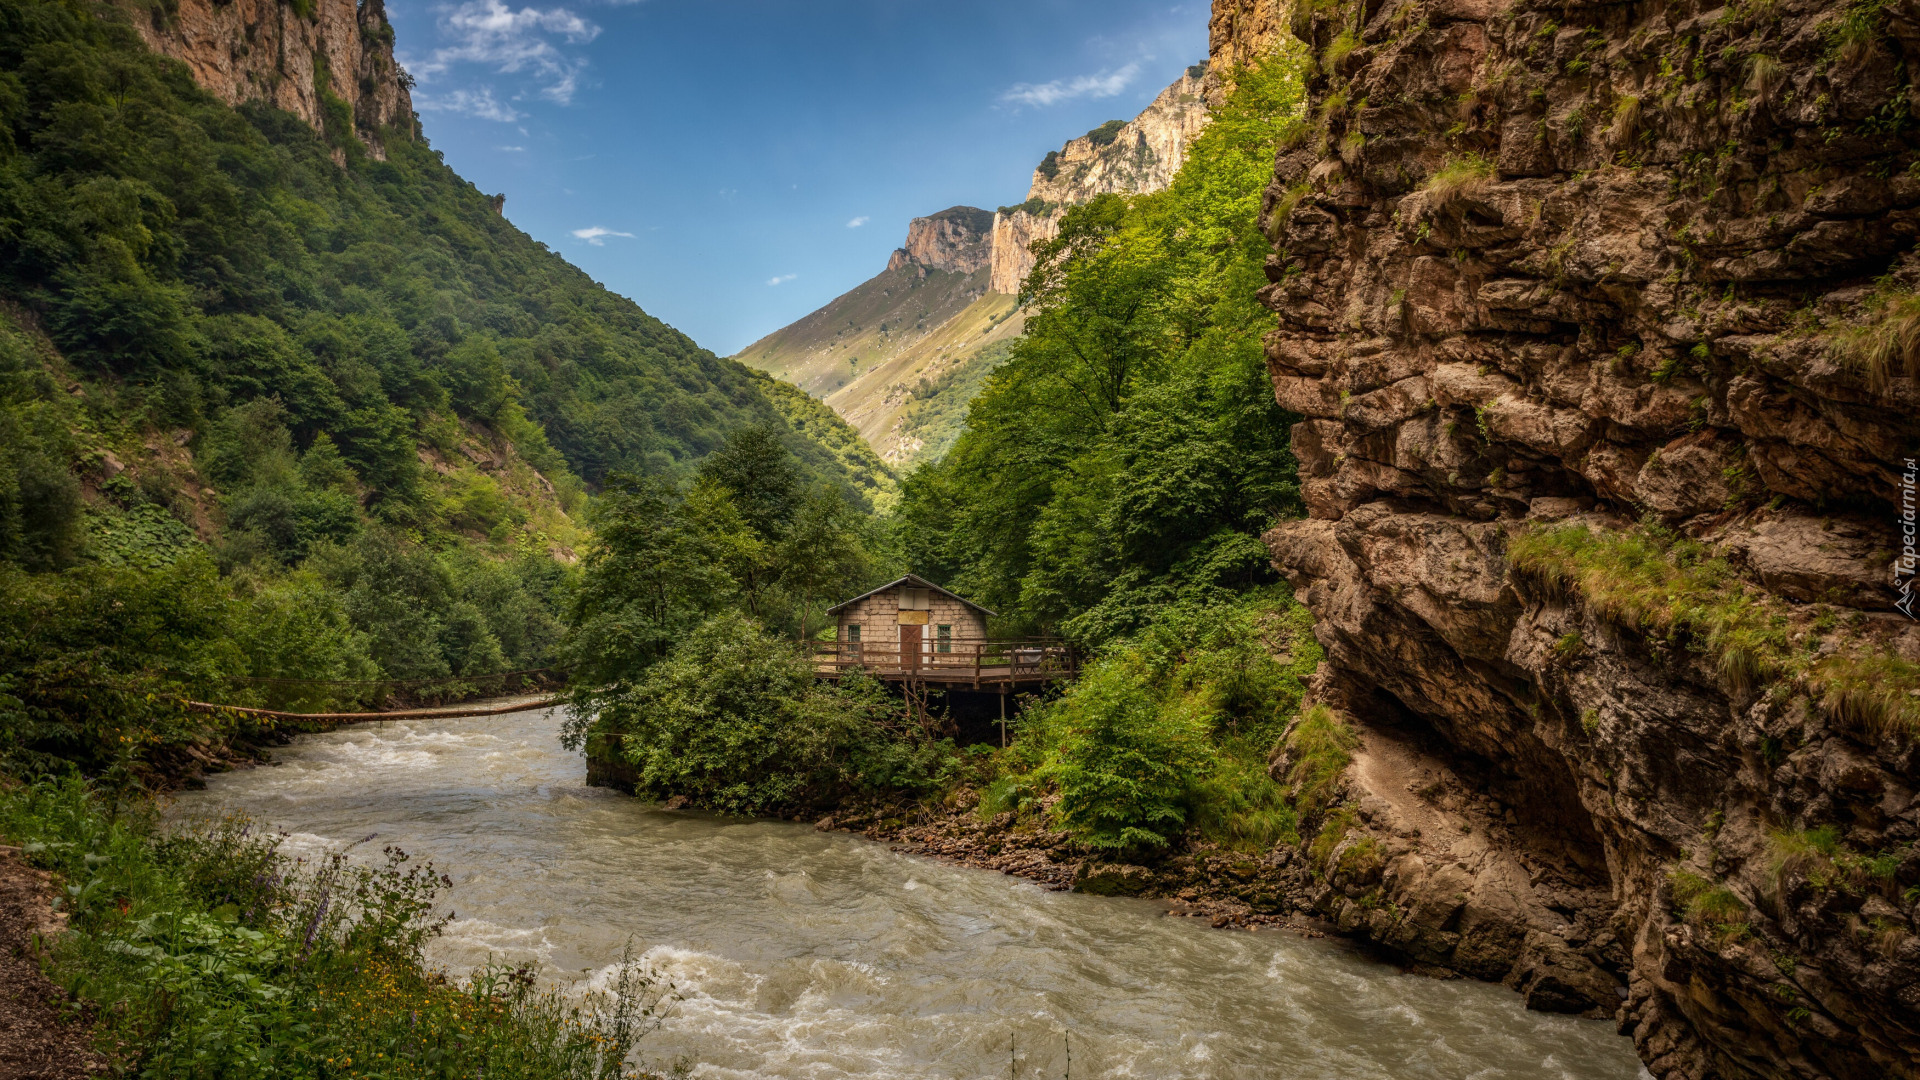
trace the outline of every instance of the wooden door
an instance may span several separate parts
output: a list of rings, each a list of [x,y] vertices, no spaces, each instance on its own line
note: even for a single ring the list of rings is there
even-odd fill
[[[914,624],[903,624],[899,626],[900,635],[901,667],[907,670],[917,670],[921,663],[922,626]]]

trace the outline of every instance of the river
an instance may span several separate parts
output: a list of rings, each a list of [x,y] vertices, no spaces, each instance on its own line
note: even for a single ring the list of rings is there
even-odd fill
[[[1335,941],[1306,939],[1288,931],[1217,931],[1196,920],[1165,917],[1155,902],[1050,892],[1024,880],[895,853],[880,844],[799,824],[673,812],[583,783],[583,760],[557,745],[557,712],[399,722],[302,737],[276,753],[277,765],[222,775],[178,804],[189,815],[238,808],[289,832],[290,850],[321,850],[374,833],[451,874],[454,922],[431,949],[432,960],[459,974],[492,958],[533,965],[554,980],[580,980],[610,969],[628,943],[684,995],[667,1024],[643,1045],[649,1061],[692,1060],[700,1078],[1048,1078],[1081,1077],[1385,1080],[1629,1080],[1642,1075],[1630,1043],[1608,1023],[1526,1012],[1518,996],[1496,985],[1404,975]]]

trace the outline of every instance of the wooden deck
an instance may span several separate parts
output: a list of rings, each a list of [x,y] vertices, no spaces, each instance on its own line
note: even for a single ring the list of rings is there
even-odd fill
[[[890,682],[914,683],[932,687],[999,691],[1036,686],[1055,680],[1076,678],[1080,656],[1075,648],[1057,641],[1017,641],[995,642],[953,641],[948,652],[923,651],[904,655],[891,643],[820,642],[815,644],[814,667],[818,676],[837,679],[843,673],[855,671]]]

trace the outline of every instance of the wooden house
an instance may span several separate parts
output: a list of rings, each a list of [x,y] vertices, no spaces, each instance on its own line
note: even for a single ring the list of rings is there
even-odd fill
[[[911,695],[915,686],[994,691],[1003,694],[1055,680],[1074,678],[1078,670],[1078,651],[1063,642],[1040,639],[995,642],[987,638],[987,619],[995,613],[919,576],[908,575],[827,610],[837,621],[836,640],[812,642],[815,671],[824,678],[836,678],[852,670],[893,683],[906,684]]]
[[[956,654],[971,657],[987,639],[986,619],[995,613],[911,573],[899,579],[829,609],[828,614],[837,618],[841,653],[854,657],[870,652],[909,667],[932,666]]]

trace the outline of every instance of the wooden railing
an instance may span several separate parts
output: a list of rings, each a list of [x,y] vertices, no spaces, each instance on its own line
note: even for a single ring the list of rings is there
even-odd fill
[[[1030,640],[1022,641],[952,641],[943,652],[939,643],[923,644],[920,651],[903,653],[896,642],[814,642],[815,671],[836,673],[857,670],[886,678],[921,677],[943,681],[970,680],[987,683],[1043,681],[1058,678],[1071,679],[1077,675],[1079,658],[1076,648],[1056,640]]]

